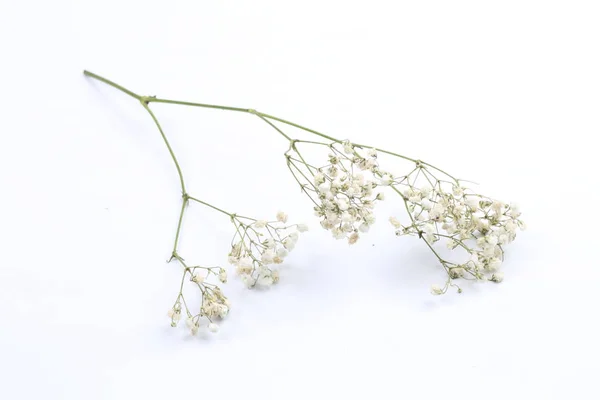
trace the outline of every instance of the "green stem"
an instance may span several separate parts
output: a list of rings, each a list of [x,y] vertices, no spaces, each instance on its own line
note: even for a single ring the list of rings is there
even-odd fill
[[[224,214],[230,216],[228,217],[232,217],[235,215],[219,208],[194,197],[188,196],[189,200],[191,200],[199,203],[211,208]]]
[[[218,105],[183,101],[141,96],[107,79],[88,71],[84,71],[85,75],[96,79],[110,85],[135,98],[148,104],[153,102],[188,106],[242,112],[256,115],[275,129],[288,140],[292,142],[292,139],[269,121],[268,120],[277,121],[300,129],[310,133],[340,144],[343,141],[330,136],[287,120],[248,108],[233,107]],[[404,159],[413,162],[417,162],[417,160],[386,150],[378,148],[373,148],[377,151]],[[353,143],[354,146],[362,148],[370,148],[371,146]],[[452,178],[452,176],[444,173]],[[433,166],[426,164],[434,168]]]
[[[178,172],[182,193],[185,197],[186,192],[184,180],[182,172],[180,166],[171,146],[168,140],[161,127],[161,126],[153,112],[151,110],[146,102],[142,100],[141,103],[151,116],[155,123],[166,145]]]
[[[111,86],[133,97],[138,100],[141,100],[142,96],[139,95],[105,78],[93,73],[86,70],[84,70],[84,75],[93,78]]]
[[[177,228],[174,244],[172,253],[172,257],[178,258],[179,259],[180,258],[177,253],[179,238],[182,225],[183,218],[188,201],[188,200],[189,199],[184,196],[180,213]]]

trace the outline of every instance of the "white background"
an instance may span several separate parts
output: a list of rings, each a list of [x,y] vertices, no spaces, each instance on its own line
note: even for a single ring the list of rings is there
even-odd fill
[[[0,399],[263,398],[402,398],[413,399],[596,398],[600,332],[597,328],[600,275],[595,232],[599,200],[596,138],[600,128],[600,10],[596,1],[234,1],[55,1],[0,2],[0,185]],[[520,204],[529,227],[509,248],[503,284],[465,285],[463,295],[430,296],[429,285],[444,282],[444,274],[424,245],[414,238],[396,238],[386,218],[402,208],[393,196],[377,211],[378,223],[355,247],[333,240],[318,224],[284,165],[285,140],[251,115],[164,105],[153,106],[182,163],[190,193],[236,212],[270,218],[279,208],[311,226],[282,270],[282,283],[268,291],[246,291],[235,278],[224,288],[234,307],[218,334],[207,339],[191,338],[184,328],[170,329],[166,313],[178,291],[179,266],[164,263],[170,253],[180,201],[177,175],[151,119],[136,101],[81,74],[85,67],[143,94],[252,108],[295,121],[336,136],[387,148],[434,163],[460,177],[481,183],[481,192]],[[197,263],[224,265],[232,230],[227,218],[193,206],[184,225],[181,254]]]

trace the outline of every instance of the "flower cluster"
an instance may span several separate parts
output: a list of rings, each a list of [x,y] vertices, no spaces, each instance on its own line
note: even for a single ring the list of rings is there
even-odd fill
[[[497,283],[502,281],[504,275],[498,271],[504,257],[504,246],[515,240],[517,230],[526,228],[524,224],[519,218],[521,213],[516,205],[508,204],[480,195],[461,185],[457,181],[451,182],[438,179],[426,166],[417,164],[417,170],[393,187],[402,197],[409,215],[409,222],[403,225],[396,217],[391,217],[390,221],[396,230],[397,235],[413,235],[425,240],[442,264],[449,276],[444,288],[434,284],[431,289],[433,294],[444,294],[449,286],[459,287],[451,281],[460,278],[482,280],[486,279]],[[444,259],[434,248],[434,243],[444,240],[449,250],[461,249],[468,259],[459,262],[454,262]],[[418,185],[419,173],[423,185]]]
[[[333,237],[337,239],[347,239],[350,244],[354,244],[359,238],[359,233],[366,233],[375,221],[373,210],[376,201],[385,199],[383,193],[375,193],[374,189],[378,186],[374,178],[386,175],[379,171],[377,161],[377,152],[373,149],[366,150],[366,154],[361,154],[357,148],[347,141],[340,143],[335,142],[328,145],[329,150],[328,159],[325,165],[317,167],[307,163],[298,151],[296,145],[291,148],[292,152],[287,154],[288,166],[305,193],[310,197],[314,204],[315,215],[321,219],[321,226],[332,233]],[[307,175],[312,175],[312,179],[308,179]]]
[[[195,335],[206,325],[206,329],[211,332],[217,332],[219,327],[213,320],[225,318],[229,312],[231,305],[221,290],[217,285],[207,282],[208,278],[213,275],[222,283],[227,283],[227,274],[225,269],[218,267],[187,266],[181,257],[174,256],[182,265],[184,270],[179,293],[173,306],[169,311],[168,315],[171,320],[171,326],[176,327],[185,313],[186,323],[192,334]],[[183,291],[186,280],[190,282],[200,290],[201,296],[201,302],[199,308],[193,309],[188,305]]]
[[[232,242],[232,246],[229,255],[229,262],[236,267],[236,272],[247,287],[262,286],[271,286],[279,281],[279,271],[271,267],[282,263],[287,255],[293,250],[301,233],[308,230],[307,226],[303,224],[286,225],[288,218],[286,213],[278,212],[274,221],[257,220],[233,215],[232,220],[236,229]]]

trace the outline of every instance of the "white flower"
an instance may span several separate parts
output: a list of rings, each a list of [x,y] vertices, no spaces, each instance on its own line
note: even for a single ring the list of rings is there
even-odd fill
[[[302,233],[308,231],[309,229],[307,225],[305,224],[298,224],[297,227],[298,231]]]
[[[421,202],[421,206],[426,210],[431,210],[432,206],[433,206],[432,202],[428,199],[423,199]]]
[[[208,328],[209,331],[213,333],[214,333],[218,332],[219,328],[219,326],[217,324],[213,323],[209,323]]]
[[[504,206],[504,205],[502,202],[498,201],[493,201],[493,202],[491,206],[492,210],[493,210],[497,213],[501,213],[501,211]]]
[[[218,314],[220,318],[225,318],[229,312],[229,308],[227,305],[223,304],[221,304],[219,308]]]
[[[385,196],[383,192],[381,192],[377,194],[375,198],[376,200],[383,201],[385,198]]]
[[[502,282],[504,278],[504,273],[500,272],[496,272],[488,279],[493,282],[498,283]]]
[[[435,232],[435,225],[432,223],[428,223],[423,226],[423,231],[429,234],[431,234]]]
[[[444,293],[443,289],[438,285],[436,284],[432,284],[430,290],[432,294],[436,295],[440,295]]]
[[[244,268],[248,268],[253,266],[253,262],[252,258],[248,257],[241,257],[238,262],[238,266]]]
[[[457,197],[462,197],[464,194],[464,189],[462,187],[458,186],[454,186],[453,189],[453,194]]]
[[[200,284],[204,282],[205,278],[204,276],[203,276],[198,273],[194,273],[191,280],[196,283]]]
[[[347,140],[346,140],[342,142],[344,151],[347,154],[351,154],[354,152],[352,144]]]
[[[284,246],[287,250],[292,251],[295,246],[295,241],[291,238],[287,238],[283,243]]]
[[[266,264],[268,264],[272,263],[275,256],[276,256],[275,251],[271,250],[273,249],[268,249],[262,253],[261,261]]]
[[[279,248],[277,251],[277,256],[281,258],[281,259],[285,258],[288,254],[288,251],[284,248]]]
[[[273,278],[269,275],[263,275],[259,277],[257,281],[257,284],[261,286],[271,286],[274,282],[273,283]]]
[[[350,245],[355,244],[359,238],[359,237],[358,233],[354,232],[349,236],[348,241]]]
[[[294,242],[297,242],[299,238],[299,236],[298,232],[294,231],[290,233],[289,236]]]
[[[335,200],[340,210],[345,211],[348,209],[349,205],[347,199],[343,198],[339,198]]]
[[[393,216],[391,216],[390,218],[389,216],[389,221],[392,225],[393,227],[397,229],[401,228],[402,225],[401,224],[397,218]]]
[[[322,193],[329,193],[331,190],[331,186],[329,182],[325,182],[321,184],[316,188]]]
[[[420,195],[416,194],[408,198],[409,202],[417,204],[421,202],[421,198]]]
[[[355,219],[354,218],[351,214],[347,212],[343,212],[341,216],[341,221],[344,222],[351,222]]]
[[[497,270],[501,265],[502,261],[501,260],[497,258],[492,258],[494,259],[491,259],[488,265],[488,268],[493,271]]]
[[[374,148],[370,148],[372,149],[367,150],[367,154],[369,157],[373,157],[373,158],[377,157],[377,150]]]
[[[258,220],[254,223],[254,227],[258,229],[261,229],[266,227],[267,223],[267,221],[263,220]]]
[[[388,186],[392,184],[390,183],[393,183],[393,178],[391,175],[387,174],[383,174],[379,180],[380,185],[384,186]]]
[[[288,218],[287,214],[281,211],[280,211],[276,214],[276,218],[279,222],[286,223],[288,219]]]
[[[369,225],[373,225],[374,224],[376,219],[374,215],[371,213],[364,215],[363,220],[364,218],[365,223]]]
[[[477,196],[468,196],[465,201],[465,204],[474,210],[478,209],[479,207],[480,198]]]
[[[458,279],[457,278],[463,277],[465,271],[464,268],[460,267],[456,267],[449,270],[449,276],[454,279]]]
[[[486,236],[486,239],[489,244],[495,246],[493,245],[497,245],[499,240],[497,236],[493,235],[490,235]]]
[[[317,186],[325,182],[325,177],[323,173],[319,172],[314,176],[314,182]]]
[[[181,317],[181,313],[180,310],[176,310],[172,313],[171,317],[174,322],[176,322],[180,321]]]
[[[219,273],[218,277],[220,281],[220,282],[225,283],[227,282],[227,273],[225,269],[223,268],[222,267],[219,271]]]
[[[508,244],[509,240],[509,236],[505,234],[501,234],[498,238],[498,240],[501,245],[504,245]]]
[[[254,279],[249,275],[245,274],[241,276],[241,279],[245,286],[249,288],[253,286],[255,284]]]
[[[340,228],[336,227],[337,228],[333,228],[332,233],[335,239],[342,239],[346,238],[346,233],[342,230]]]
[[[368,232],[370,227],[367,223],[364,223],[359,226],[359,231],[363,233],[367,233]]]

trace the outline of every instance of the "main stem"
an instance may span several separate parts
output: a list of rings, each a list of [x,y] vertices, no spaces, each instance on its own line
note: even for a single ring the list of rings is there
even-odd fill
[[[305,131],[336,143],[340,143],[343,141],[333,137],[287,120],[252,109],[192,102],[166,99],[159,98],[152,96],[142,96],[112,81],[84,69],[84,75],[93,78],[111,86],[123,92],[147,105],[153,102],[188,106],[204,108],[216,109],[246,113],[255,115],[268,124],[273,128],[281,135],[290,142],[295,141],[270,121],[276,121]],[[407,160],[415,163],[419,161],[415,159],[392,152],[384,149],[373,147],[377,151]],[[443,173],[452,179],[458,184],[458,180],[446,172],[426,162],[420,161],[423,164],[433,168]],[[370,148],[371,146],[361,144],[353,143],[354,146],[361,148]]]
[[[186,190],[185,183],[182,171],[176,156],[157,118],[150,108],[149,103],[153,101],[168,103],[172,101],[158,99],[151,97],[142,96],[112,81],[84,69],[84,75],[91,77],[117,89],[139,101],[144,108],[150,115],[159,131],[164,142],[175,165],[179,178],[182,195],[182,203],[178,221],[172,253],[170,260],[177,259],[187,268],[181,257],[177,254],[178,245],[185,211],[190,199],[227,215],[231,217],[234,215],[223,210],[208,203],[188,195]],[[229,107],[224,109],[239,110],[234,108]],[[186,102],[177,102],[183,104]]]

